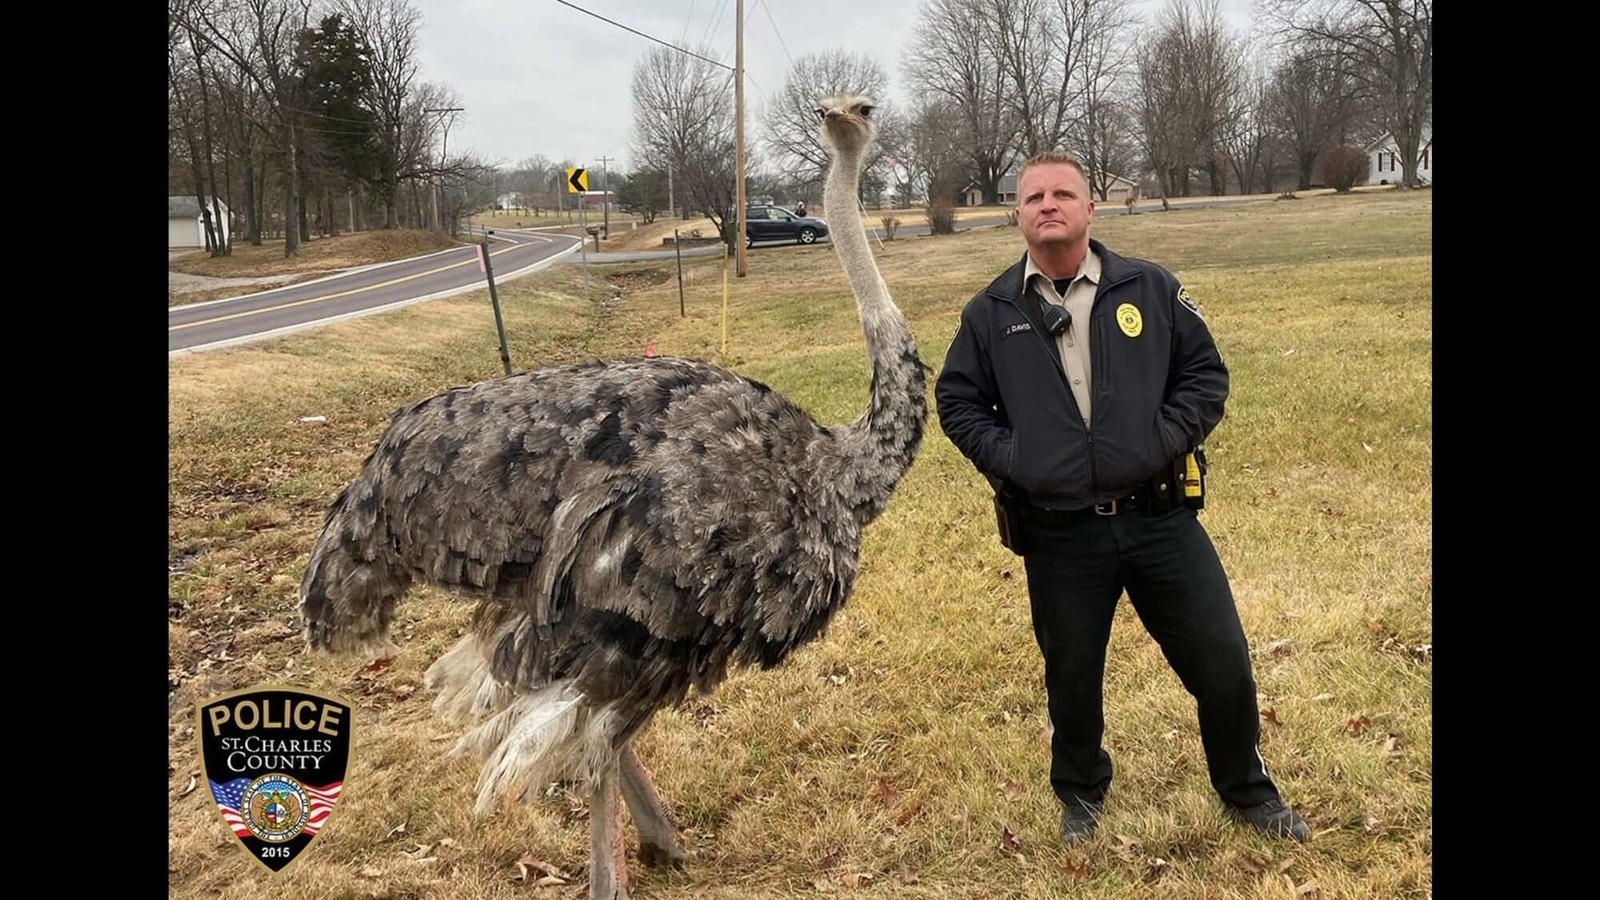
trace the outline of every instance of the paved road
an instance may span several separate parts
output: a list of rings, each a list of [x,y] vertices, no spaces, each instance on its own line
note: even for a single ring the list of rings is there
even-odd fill
[[[479,269],[476,245],[456,248],[406,260],[367,267],[334,276],[239,297],[169,308],[169,355],[216,348],[276,336],[335,321],[486,287],[486,277]],[[542,268],[578,250],[575,237],[508,230],[496,233],[490,256],[497,284]]]
[[[344,319],[486,287],[485,276],[478,270],[476,246],[465,246],[411,259],[373,266],[322,279],[233,298],[169,308],[169,355],[217,348],[272,337]],[[675,259],[674,250],[581,252],[577,238],[543,229],[498,229],[491,257],[497,284],[557,262],[601,264]],[[1175,201],[1171,211],[1258,202],[1260,198],[1221,198]],[[931,230],[920,214],[906,213],[896,235],[926,235]],[[994,215],[960,221],[957,230],[1002,226],[1007,222],[1003,210]],[[721,256],[721,245],[684,248],[684,257]],[[797,246],[793,241],[759,242],[750,252],[766,252]],[[868,221],[869,232],[882,236],[878,215]],[[1127,214],[1124,208],[1100,210],[1101,218]],[[1141,214],[1170,214],[1147,208]]]

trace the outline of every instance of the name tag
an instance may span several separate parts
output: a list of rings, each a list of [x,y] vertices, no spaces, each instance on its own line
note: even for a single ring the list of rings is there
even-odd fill
[[[1015,334],[1032,330],[1031,324],[1026,322],[1016,323],[1007,326],[1003,331],[1002,337],[1008,337]]]

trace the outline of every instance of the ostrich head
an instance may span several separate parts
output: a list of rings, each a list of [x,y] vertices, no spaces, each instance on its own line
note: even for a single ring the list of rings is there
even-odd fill
[[[835,155],[846,152],[856,154],[860,153],[876,135],[869,118],[875,107],[874,101],[867,96],[848,93],[840,93],[819,101],[815,111],[822,121],[824,142]]]

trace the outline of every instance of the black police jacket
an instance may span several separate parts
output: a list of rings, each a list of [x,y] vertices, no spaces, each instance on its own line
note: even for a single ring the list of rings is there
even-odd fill
[[[1014,485],[1036,506],[1077,510],[1124,496],[1183,454],[1199,446],[1223,416],[1229,378],[1211,334],[1174,275],[1151,262],[1118,256],[1091,238],[1090,245],[1101,259],[1102,271],[1090,314],[1092,428],[1086,425],[1069,386],[1056,342],[1041,324],[1042,301],[1023,288],[1026,255],[968,302],[936,383],[935,398],[941,428],[952,442],[998,490]]]

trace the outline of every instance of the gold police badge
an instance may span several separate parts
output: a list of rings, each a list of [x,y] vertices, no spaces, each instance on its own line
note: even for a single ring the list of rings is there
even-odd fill
[[[1131,303],[1123,303],[1116,310],[1115,318],[1123,333],[1130,338],[1138,337],[1142,332],[1142,316],[1138,309]]]

